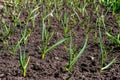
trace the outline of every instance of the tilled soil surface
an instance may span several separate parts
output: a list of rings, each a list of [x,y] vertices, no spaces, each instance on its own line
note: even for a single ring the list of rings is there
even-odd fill
[[[95,21],[96,17],[93,15],[92,14],[90,27],[91,31],[89,33],[89,39],[87,47],[85,51],[74,66],[71,71],[71,73],[69,73],[63,69],[67,66],[69,61],[69,57],[63,46],[65,45],[63,44],[62,44],[58,46],[47,54],[45,57],[45,59],[41,59],[41,54],[39,51],[38,46],[41,46],[41,36],[42,26],[40,26],[36,28],[32,31],[31,35],[28,39],[27,49],[26,54],[27,52],[30,56],[30,61],[27,70],[27,76],[24,78],[22,74],[22,70],[19,61],[19,49],[14,56],[10,55],[8,49],[9,48],[11,48],[12,41],[13,42],[15,42],[19,40],[20,39],[19,28],[17,28],[13,35],[10,36],[12,37],[5,39],[9,41],[9,46],[8,48],[3,45],[3,43],[4,42],[0,41],[0,80],[120,80],[120,58],[111,66],[107,69],[100,73],[100,57],[101,59],[100,50],[99,41],[95,42],[94,39],[94,30],[92,33],[92,27],[95,23]],[[75,33],[74,40],[74,44],[79,48],[78,52],[81,49],[85,40],[85,32],[86,32],[85,28],[78,24],[75,25],[73,32]],[[51,45],[61,39],[62,39],[63,35],[62,26],[60,23],[55,20],[51,21],[51,27],[55,26],[55,34],[51,41],[49,45]],[[116,26],[116,24],[114,21],[114,17],[110,14],[105,18],[106,20],[106,25],[109,26],[114,26],[112,30],[113,34],[116,34],[119,30]],[[105,63],[107,63],[105,65],[110,62],[113,58],[120,54],[120,52],[119,47],[117,47],[109,54]],[[110,42],[102,32],[103,36],[104,42],[106,45],[108,51],[109,51],[114,44],[112,45],[107,45]],[[88,12],[91,13],[92,9]]]
[[[38,50],[38,47],[36,46],[39,46],[41,42],[41,28],[36,28],[29,38],[28,44],[27,47],[27,53],[29,53],[30,57],[30,61],[29,65],[27,69],[27,75],[25,79],[22,75],[22,71],[19,62],[19,53],[16,53],[15,56],[11,56],[6,49],[7,48],[1,46],[2,50],[0,56],[0,65],[1,63],[0,72],[0,79],[3,80],[66,80],[70,75],[68,72],[64,71],[64,67],[68,64],[68,59],[69,61],[68,54],[64,49],[63,44],[57,47],[46,55],[45,59],[41,59],[41,55]],[[75,73],[73,74],[72,74],[69,80],[119,80],[120,78],[120,63],[119,61],[120,59],[115,63],[108,69],[101,73],[100,72],[100,48],[98,43],[94,43],[91,35],[89,35],[89,42],[86,50],[83,54],[79,59],[72,69],[72,73]],[[75,39],[75,44],[76,44],[81,47],[82,47],[85,38],[84,31],[85,33],[84,29],[81,28],[78,30],[75,29],[76,36],[77,35]],[[114,50],[110,56],[108,56],[108,59],[106,63],[107,63],[118,54],[120,54],[119,49],[118,50]],[[52,43],[56,42],[60,38],[61,34],[58,32],[61,32],[60,29],[56,32],[60,34],[56,35],[51,42]]]

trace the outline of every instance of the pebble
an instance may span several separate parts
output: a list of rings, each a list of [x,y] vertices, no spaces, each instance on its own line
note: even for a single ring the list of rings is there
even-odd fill
[[[6,75],[4,74],[0,74],[0,78],[4,77]]]
[[[59,57],[55,57],[56,60],[59,60]]]

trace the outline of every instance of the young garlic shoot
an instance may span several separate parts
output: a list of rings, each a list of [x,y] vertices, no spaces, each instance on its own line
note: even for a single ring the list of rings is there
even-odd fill
[[[52,10],[52,12],[47,15],[43,17],[43,22],[42,20],[43,25],[42,30],[42,48],[38,47],[40,51],[42,54],[42,59],[44,59],[46,54],[51,50],[57,46],[61,44],[69,38],[64,38],[60,40],[54,44],[52,46],[48,47],[48,44],[52,37],[54,33],[55,32],[50,33],[47,31],[45,23],[45,19],[52,14],[54,10]],[[46,13],[45,12],[45,14],[46,14]]]
[[[77,61],[81,56],[85,50],[87,46],[88,40],[88,33],[86,33],[86,37],[85,42],[83,47],[80,51],[75,57],[74,54],[72,47],[73,46],[72,41],[72,33],[70,31],[70,44],[69,57],[69,64],[66,68],[66,69],[69,73],[71,69]]]
[[[107,53],[105,48],[104,45],[102,38],[100,27],[99,28],[99,39],[101,51],[101,65],[100,72],[102,72],[106,69],[107,69],[114,63],[115,63],[118,57],[119,56],[117,56],[111,60],[108,64],[104,66],[107,56]],[[111,37],[110,34],[109,36]],[[108,34],[107,33],[107,35],[108,35]],[[113,40],[114,40],[114,39],[113,38]]]
[[[53,35],[53,33],[50,34],[46,29],[46,27],[44,23],[43,24],[42,37],[42,48],[38,47],[40,51],[42,54],[42,59],[44,59],[46,54],[51,50],[62,43],[66,40],[68,39],[66,38],[64,38],[60,40],[48,48],[48,44],[51,39]]]
[[[22,68],[23,72],[23,76],[26,77],[27,67],[30,60],[30,56],[26,55],[25,50],[25,48],[23,54],[20,46],[20,64]]]

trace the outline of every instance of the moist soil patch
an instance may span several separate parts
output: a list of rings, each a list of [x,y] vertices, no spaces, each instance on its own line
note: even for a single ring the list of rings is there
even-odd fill
[[[70,73],[64,70],[65,66],[68,65],[69,59],[68,53],[65,50],[63,46],[65,45],[63,44],[62,44],[58,46],[47,54],[45,57],[45,59],[41,59],[41,54],[39,51],[38,46],[41,46],[41,36],[42,26],[35,28],[28,39],[28,41],[26,53],[28,53],[30,56],[30,61],[27,70],[27,76],[23,78],[22,71],[19,61],[19,52],[18,50],[14,56],[10,55],[8,50],[4,45],[2,41],[0,41],[0,80],[120,80],[120,58],[118,58],[116,62],[111,66],[107,69],[100,73],[100,58],[101,58],[99,42],[95,43],[94,38],[94,32],[91,31],[89,34],[89,39],[87,47],[85,51],[81,57],[79,59],[72,69]],[[74,28],[73,32],[75,33],[74,39],[74,43],[79,49],[79,51],[82,47],[85,40],[85,32],[86,32],[85,28],[81,27],[81,25],[77,24],[76,23],[76,27],[72,27]],[[55,25],[55,34],[51,41],[49,45],[51,45],[61,39],[63,35],[62,26],[57,20],[51,20],[51,30]],[[5,39],[9,41],[9,48],[11,48],[11,46],[12,42],[16,42],[18,40],[20,36],[19,31],[20,33],[19,26],[15,31],[13,35],[10,36],[12,37]],[[117,48],[114,48],[110,55],[107,57],[106,64],[110,62],[116,55],[120,54],[120,52],[119,47],[115,47]],[[110,12],[106,18],[106,22],[107,26],[116,26],[116,24],[114,22],[114,17],[113,17]],[[92,26],[95,21],[95,17],[96,18],[93,14],[93,16],[91,19],[91,25],[90,27],[92,30]],[[104,40],[105,44],[107,44],[110,42],[109,41],[103,33]],[[113,27],[113,34],[115,34],[117,33],[119,29],[115,27]],[[107,50],[109,51],[114,44],[111,44],[111,45],[107,45]],[[88,9],[90,13],[93,10],[89,10],[89,7]]]

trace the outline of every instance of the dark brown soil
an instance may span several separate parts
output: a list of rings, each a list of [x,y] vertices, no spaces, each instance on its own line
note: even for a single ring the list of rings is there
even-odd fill
[[[94,31],[92,31],[93,28],[92,28],[95,23],[95,19],[96,19],[95,15],[93,15],[90,22],[91,24],[90,28],[91,28],[91,31],[89,33],[89,41],[86,49],[82,56],[79,59],[72,69],[71,72],[74,74],[71,74],[64,70],[64,67],[68,64],[69,60],[68,54],[65,50],[63,46],[65,44],[62,44],[57,47],[51,51],[46,55],[45,59],[41,59],[41,54],[38,49],[38,46],[41,46],[41,35],[42,27],[40,26],[34,29],[29,38],[27,46],[27,51],[26,51],[30,56],[30,62],[27,69],[27,76],[24,78],[22,74],[22,70],[19,61],[19,52],[18,50],[14,56],[13,56],[9,54],[7,47],[4,46],[2,41],[0,41],[0,80],[68,80],[66,79],[73,80],[120,80],[120,58],[118,58],[117,62],[116,62],[109,68],[100,73],[100,50],[99,41],[96,41],[96,43],[93,39],[94,33]],[[73,32],[74,32],[76,36],[74,38],[74,43],[78,48],[82,48],[85,38],[85,28],[80,25],[79,24],[79,23],[75,25]],[[54,27],[56,32],[50,43],[50,45],[51,45],[61,39],[62,39],[63,35],[62,26],[60,22],[56,20],[52,19],[54,20],[51,20],[51,27],[56,26]],[[7,40],[9,41],[9,47],[11,46],[10,44],[18,40],[20,36],[19,32],[19,28],[17,28],[15,32],[10,38],[6,39]],[[120,53],[119,47],[116,47],[107,58],[106,63],[106,64],[110,62],[110,60],[111,60]],[[116,26],[116,24],[114,21],[115,17],[114,19],[110,12],[106,18],[106,24],[108,27],[111,26]],[[119,29],[117,27],[113,27],[113,34],[117,34],[115,33],[118,32]],[[104,36],[105,44],[109,44],[110,41]],[[111,50],[112,45],[108,45],[108,52],[110,48]],[[91,13],[92,9],[88,12]]]
[[[27,71],[27,76],[25,79],[22,75],[22,71],[19,62],[19,57],[18,53],[14,56],[12,56],[7,52],[5,47],[4,46],[2,52],[1,50],[0,59],[0,65],[1,63],[0,72],[1,70],[0,75],[1,80],[39,80],[65,80],[68,76],[69,78],[68,72],[64,71],[64,67],[68,64],[68,53],[66,53],[63,47],[63,45],[61,45],[50,52],[46,55],[45,59],[41,59],[40,52],[39,54],[38,49],[39,48],[35,47],[40,45],[41,38],[40,33],[41,35],[41,28],[37,28],[32,34],[30,38],[29,37],[29,42],[27,47],[27,51],[30,55],[30,62]],[[119,80],[120,78],[120,72],[119,67],[120,69],[120,64],[119,60],[115,63],[108,69],[101,73],[99,72],[100,68],[100,49],[99,44],[94,44],[94,43],[91,38],[91,36],[89,36],[89,41],[87,49],[77,62],[73,68],[72,71],[74,73],[69,80]],[[76,41],[79,42],[75,44],[77,44],[81,47],[84,40],[83,31],[81,28],[79,30],[75,30],[75,31],[77,35]],[[109,63],[109,59],[116,57],[114,56],[120,53],[119,50],[117,50],[111,54],[112,55],[108,57],[108,61]],[[54,40],[56,41],[58,40],[60,35],[57,35]],[[59,29],[58,32],[59,34]]]

